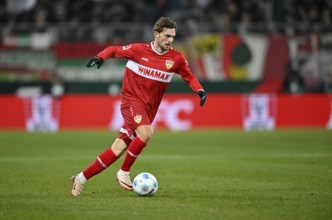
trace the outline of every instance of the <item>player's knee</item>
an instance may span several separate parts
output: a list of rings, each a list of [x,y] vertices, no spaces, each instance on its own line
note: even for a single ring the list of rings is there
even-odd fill
[[[152,137],[152,132],[145,132],[147,133],[143,133],[137,136],[144,142],[147,143]]]
[[[152,137],[153,132],[150,132],[145,134],[145,138],[144,142],[148,142]]]
[[[146,143],[151,139],[153,134],[153,130],[152,126],[142,126],[138,128],[136,132],[138,137],[144,142]]]

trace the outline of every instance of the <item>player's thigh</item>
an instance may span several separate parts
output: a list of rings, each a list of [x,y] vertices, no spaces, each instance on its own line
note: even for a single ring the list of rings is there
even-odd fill
[[[139,105],[130,104],[128,105],[122,105],[121,107],[121,111],[124,121],[125,126],[130,129],[134,131],[139,127],[143,125],[151,125],[151,123],[145,108]]]

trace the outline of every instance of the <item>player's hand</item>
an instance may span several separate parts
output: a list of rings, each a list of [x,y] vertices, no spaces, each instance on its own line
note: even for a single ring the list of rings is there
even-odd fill
[[[102,58],[98,57],[94,57],[89,59],[87,65],[85,66],[90,67],[94,67],[92,66],[97,65],[98,70],[102,65],[104,62],[104,60]]]
[[[200,99],[201,99],[200,104],[201,107],[204,106],[204,105],[206,101],[206,95],[205,91],[201,90],[200,91],[199,90],[197,94],[199,95]]]

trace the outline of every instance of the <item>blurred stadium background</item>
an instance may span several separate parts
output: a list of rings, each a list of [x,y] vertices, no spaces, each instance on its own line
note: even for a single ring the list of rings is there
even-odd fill
[[[0,219],[144,219],[271,219],[332,219],[332,134],[332,41],[332,0],[73,0],[1,0],[0,8]],[[70,196],[70,177],[88,165],[114,140],[122,123],[119,109],[121,84],[126,60],[110,59],[99,70],[85,67],[87,60],[110,44],[120,45],[135,42],[148,42],[152,40],[152,25],[159,16],[170,16],[178,22],[179,28],[174,47],[184,53],[191,68],[207,91],[207,103],[203,108],[199,107],[199,99],[180,78],[173,77],[154,123],[157,131],[131,173],[132,178],[141,171],[152,172],[158,179],[160,187],[155,197],[143,199],[119,188],[114,178],[122,160],[91,180],[79,199]]]
[[[120,45],[135,42],[147,42],[152,40],[152,25],[159,16],[170,16],[178,22],[179,29],[174,47],[185,54],[192,69],[204,86],[208,95],[207,106],[201,109],[198,105],[198,99],[180,79],[176,78],[170,85],[155,123],[156,127],[178,130],[185,130],[199,128],[236,128],[266,130],[289,127],[304,128],[332,128],[332,100],[330,95],[332,91],[332,0],[147,0],[138,1],[128,0],[84,0],[80,1],[58,0],[7,0],[0,2],[0,29],[1,33],[0,52],[0,129],[26,129],[30,131],[56,131],[60,129],[83,128],[93,128],[117,130],[122,123],[118,107],[123,71],[126,61],[116,59],[108,60],[100,70],[85,68],[86,60],[110,44]]]

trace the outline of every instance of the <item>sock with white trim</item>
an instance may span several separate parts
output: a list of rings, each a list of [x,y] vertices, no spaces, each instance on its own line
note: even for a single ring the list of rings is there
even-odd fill
[[[79,173],[77,177],[80,181],[80,182],[85,183],[87,180],[84,175],[82,171],[81,173]]]
[[[87,180],[101,172],[116,161],[119,157],[118,156],[114,154],[113,150],[111,148],[107,148],[103,153],[101,153],[93,163],[83,171],[83,174],[84,176]]]
[[[130,144],[127,151],[125,158],[121,167],[121,170],[127,172],[129,172],[131,167],[143,149],[146,145],[146,143],[142,141],[139,137],[136,137]]]

